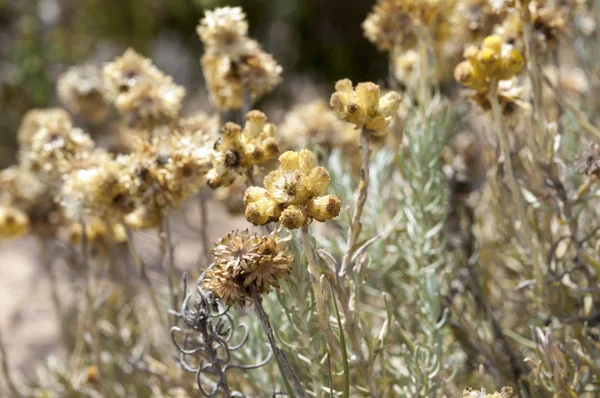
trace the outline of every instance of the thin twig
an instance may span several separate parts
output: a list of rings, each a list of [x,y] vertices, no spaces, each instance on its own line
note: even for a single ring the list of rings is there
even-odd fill
[[[161,308],[157,299],[158,295],[153,287],[147,272],[147,266],[140,256],[135,245],[133,233],[130,227],[126,226],[125,227],[127,238],[127,246],[128,246],[131,259],[138,268],[140,275],[145,287],[146,287],[152,304],[164,331],[168,326],[168,321],[164,312]]]
[[[211,263],[211,247],[210,240],[208,236],[208,223],[207,200],[204,190],[201,190],[199,196],[200,223],[200,229],[202,248],[205,263],[203,268],[207,266]]]
[[[346,250],[343,257],[339,275],[342,279],[351,269],[352,257],[356,249],[357,242],[362,228],[361,217],[368,193],[369,173],[370,168],[369,163],[371,154],[370,143],[371,132],[363,127],[360,139],[362,155],[361,176],[358,189],[358,195],[347,239]]]
[[[286,357],[284,352],[280,348],[275,339],[272,327],[270,323],[269,318],[262,305],[262,300],[256,288],[252,288],[252,293],[254,308],[258,318],[272,348],[278,366],[284,377],[284,381],[289,392],[293,397],[291,389],[293,389],[293,394],[297,395],[300,398],[306,398],[306,393],[295,372]],[[287,386],[287,379],[291,382],[293,387]]]
[[[491,105],[493,122],[497,135],[500,146],[505,180],[511,194],[513,202],[517,211],[517,218],[520,222],[524,238],[528,243],[533,265],[534,277],[536,281],[536,286],[540,295],[543,288],[543,278],[542,271],[537,254],[535,246],[533,242],[534,238],[533,232],[530,227],[522,196],[514,174],[508,141],[504,133],[502,117],[502,112],[498,97],[498,81],[494,80],[490,82],[490,87],[488,93],[488,99]]]
[[[591,123],[589,121],[584,113],[574,104],[569,100],[559,87],[555,86],[551,81],[548,76],[544,75],[543,77],[544,81],[548,87],[552,90],[560,104],[564,106],[570,110],[574,115],[579,125],[584,131],[593,136],[596,140],[600,141],[600,130]]]
[[[163,268],[165,268],[167,275],[167,279],[170,301],[171,308],[177,308],[177,294],[175,290],[175,274],[174,253],[174,249],[171,230],[168,216],[165,214],[162,219],[162,220],[159,232],[159,237],[161,244],[162,258]],[[171,316],[171,325],[175,323],[175,318]]]
[[[11,373],[8,361],[8,356],[1,335],[0,336],[0,357],[3,377],[5,382],[12,397],[20,397],[22,396],[15,384]]]
[[[309,273],[309,279],[313,289],[315,296],[318,315],[319,325],[322,332],[328,345],[333,352],[335,346],[332,334],[329,325],[327,309],[324,293],[321,288],[320,283],[321,273],[319,269],[318,260],[310,239],[310,236],[307,224],[302,226],[301,231],[301,238],[305,256],[307,260]]]
[[[100,390],[106,393],[102,364],[100,340],[97,327],[97,323],[95,315],[94,305],[95,291],[94,271],[89,260],[89,245],[85,222],[82,220],[80,223],[82,232],[81,239],[81,255],[82,267],[85,273],[86,314],[88,323],[89,332],[91,336],[92,354],[93,352],[94,362],[100,374],[99,380],[100,384]]]

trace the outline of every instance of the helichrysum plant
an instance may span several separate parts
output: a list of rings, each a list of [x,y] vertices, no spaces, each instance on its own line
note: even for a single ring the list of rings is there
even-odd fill
[[[53,289],[52,304],[59,321],[64,356],[34,364],[36,376],[16,379],[9,364],[13,338],[5,332],[0,340],[0,385],[10,396],[177,397],[426,397],[430,398],[597,397],[600,377],[600,287],[598,185],[600,170],[598,95],[598,4],[582,1],[378,0],[357,30],[389,57],[388,75],[355,84],[345,77],[329,83],[330,93],[310,100],[290,89],[290,100],[263,105],[282,81],[283,67],[250,35],[246,13],[238,6],[205,10],[196,30],[204,50],[199,65],[205,78],[207,111],[201,113],[185,95],[199,87],[186,87],[132,47],[101,65],[89,63],[68,68],[57,80],[57,97],[64,108],[31,109],[24,115],[16,135],[15,163],[0,172],[0,241],[29,236],[40,244],[42,269]],[[73,297],[60,294],[63,279],[73,283]],[[221,201],[241,217],[221,214]]]

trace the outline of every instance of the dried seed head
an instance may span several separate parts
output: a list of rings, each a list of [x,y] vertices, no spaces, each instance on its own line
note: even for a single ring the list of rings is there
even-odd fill
[[[215,258],[214,268],[208,271],[202,283],[203,288],[212,291],[229,305],[237,304],[244,305],[251,300],[251,292],[254,288],[261,294],[267,294],[273,286],[278,288],[280,280],[287,277],[290,272],[290,265],[293,258],[292,254],[287,251],[283,240],[280,239],[276,231],[265,237],[250,236],[247,230],[241,231],[237,230],[231,232],[219,239],[212,251]]]

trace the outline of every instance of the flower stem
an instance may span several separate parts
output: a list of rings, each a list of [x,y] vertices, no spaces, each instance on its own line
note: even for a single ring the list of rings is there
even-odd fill
[[[89,332],[91,336],[92,353],[94,359],[94,363],[100,375],[99,380],[100,386],[100,390],[106,393],[103,377],[100,342],[95,314],[94,305],[95,292],[94,273],[89,258],[89,245],[85,222],[81,221],[80,223],[82,232],[81,239],[81,255],[82,267],[85,273],[86,316],[88,323]]]
[[[517,217],[522,227],[521,231],[526,241],[528,242],[530,254],[532,258],[534,275],[538,292],[541,293],[543,288],[543,277],[541,267],[539,263],[536,249],[534,243],[534,236],[529,223],[522,196],[514,175],[508,142],[503,130],[502,112],[498,97],[498,81],[494,80],[490,82],[490,87],[488,93],[488,98],[492,110],[494,126],[497,134],[500,147],[505,180],[511,194],[517,213]]]
[[[358,195],[355,206],[354,212],[349,230],[346,247],[339,273],[340,278],[344,277],[351,270],[352,256],[355,251],[357,242],[362,228],[361,217],[368,193],[369,173],[369,164],[371,153],[370,144],[371,132],[363,127],[360,139],[362,155],[361,175],[358,190]]]
[[[275,339],[272,327],[268,316],[266,313],[262,304],[262,300],[256,288],[252,288],[252,295],[255,312],[258,318],[271,346],[278,366],[282,374],[285,385],[289,395],[292,397],[295,395],[300,398],[306,397],[306,392],[296,375],[284,352],[280,348]],[[293,386],[290,386],[290,380]]]
[[[528,74],[532,85],[533,99],[533,104],[535,109],[534,122],[534,126],[535,136],[543,155],[547,154],[549,158],[545,159],[548,163],[551,161],[553,149],[553,141],[549,135],[545,128],[545,121],[544,106],[542,96],[542,81],[540,72],[538,66],[537,55],[533,46],[534,42],[531,23],[531,13],[527,5],[521,4],[520,16],[522,23]]]
[[[125,226],[127,237],[127,244],[132,260],[139,270],[141,278],[148,292],[153,307],[158,317],[162,327],[166,329],[169,321],[167,320],[163,310],[161,309],[157,299],[158,296],[152,285],[151,281],[147,273],[146,265],[140,256],[135,246],[135,244],[132,230],[127,226]]]
[[[318,262],[315,252],[310,240],[308,225],[303,225],[301,229],[302,243],[305,255],[308,263],[309,277],[315,296],[318,314],[319,326],[324,336],[327,343],[331,350],[335,348],[333,337],[329,325],[327,310],[325,299],[320,283],[321,273],[319,269]]]
[[[8,389],[12,397],[18,397],[22,396],[22,395],[17,388],[12,377],[9,365],[8,357],[1,335],[0,338],[0,363],[4,380]]]
[[[199,195],[199,199],[200,223],[201,223],[200,227],[201,239],[203,255],[205,263],[202,268],[207,267],[211,262],[211,248],[210,241],[208,235],[208,223],[207,200],[206,193],[202,189]]]
[[[175,291],[175,280],[174,249],[172,240],[172,236],[168,217],[167,215],[163,215],[159,232],[159,236],[161,244],[162,258],[164,268],[166,268],[169,294],[171,308],[177,308],[177,295]],[[171,325],[174,325],[176,320],[174,316],[172,316],[170,321]]]

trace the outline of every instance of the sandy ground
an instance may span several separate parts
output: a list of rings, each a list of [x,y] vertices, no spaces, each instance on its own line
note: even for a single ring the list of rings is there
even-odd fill
[[[52,298],[52,283],[41,262],[42,246],[33,236],[26,238],[0,243],[0,330],[13,376],[17,383],[32,375],[36,366],[52,355],[64,355],[60,348],[60,329]],[[202,254],[200,240],[198,234],[187,227],[188,224],[197,225],[199,212],[197,204],[191,203],[187,208],[174,214],[171,224],[176,245],[175,257],[177,267],[181,270],[190,270],[198,266],[198,260]],[[247,228],[248,224],[242,216],[231,217],[220,203],[209,201],[208,206],[209,237],[212,242],[232,229]],[[148,231],[136,235],[136,243],[144,258],[151,264],[156,277],[160,278],[160,267],[157,260],[158,255],[156,231]],[[57,284],[61,299],[67,301],[72,297],[75,289],[72,282],[57,274]],[[0,397],[5,386],[0,375]]]

